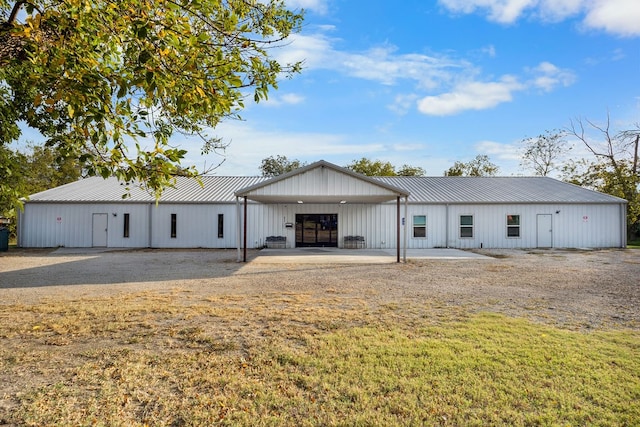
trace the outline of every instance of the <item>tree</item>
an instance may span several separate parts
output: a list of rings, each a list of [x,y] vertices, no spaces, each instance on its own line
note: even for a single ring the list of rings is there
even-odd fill
[[[346,168],[367,176],[422,176],[426,173],[423,168],[412,166],[405,164],[398,170],[389,162],[385,162],[378,160],[373,161],[364,157],[359,160],[355,160],[346,166]]]
[[[275,157],[271,156],[267,158],[263,159],[260,167],[261,173],[263,177],[272,177],[281,175],[299,168],[306,165],[306,163],[301,163],[298,159],[289,160],[286,156],[278,155]]]
[[[364,157],[359,160],[355,160],[346,166],[346,168],[366,176],[397,176],[394,166],[389,162],[383,162],[379,160],[373,161]]]
[[[419,167],[409,166],[411,165],[404,164],[397,172],[398,177],[399,176],[423,176],[427,173],[426,172],[423,168]]]
[[[12,221],[9,228],[11,233],[15,232],[16,207],[15,200],[47,189],[75,181],[80,177],[81,171],[77,163],[72,159],[60,156],[51,148],[30,144],[26,153],[14,151],[5,146],[0,145],[0,217],[10,218]]]
[[[640,124],[636,124],[630,129],[616,132],[611,129],[609,114],[605,122],[601,125],[587,119],[578,118],[570,122],[567,132],[581,142],[594,157],[593,161],[570,162],[564,170],[565,179],[583,186],[626,199],[628,203],[627,221],[629,235],[640,233],[640,175],[638,167],[638,152],[640,140]]]
[[[201,136],[203,154],[225,146],[219,138],[210,134],[221,120],[238,117],[249,90],[256,102],[265,99],[279,78],[300,71],[300,64],[281,64],[272,58],[271,51],[301,27],[302,13],[288,10],[282,0],[242,0],[178,2],[174,0],[103,0],[48,0],[18,1],[0,0],[0,17],[5,20],[0,26],[0,145],[6,145],[20,136],[19,122],[38,130],[61,157],[74,159],[89,175],[114,176],[127,182],[136,180],[158,197],[166,186],[172,184],[177,174],[195,177],[200,173],[192,167],[184,168],[179,164],[187,152],[171,143],[173,135]]]
[[[39,192],[68,183],[76,181],[81,177],[82,171],[75,160],[67,157],[61,156],[54,149],[37,145],[30,143],[28,146],[29,151],[22,154],[26,160],[25,169],[23,174],[24,188],[27,195]]]
[[[487,155],[478,155],[472,160],[466,163],[458,161],[455,162],[454,165],[444,172],[444,176],[494,176],[498,173],[499,167],[492,163]]]
[[[524,151],[521,166],[525,169],[533,171],[535,175],[542,176],[547,176],[553,171],[559,168],[562,157],[571,147],[567,145],[566,137],[566,131],[560,130],[548,131],[535,137],[523,139],[522,142]]]
[[[15,218],[15,201],[21,197],[25,192],[23,179],[23,175],[25,168],[26,160],[25,156],[10,149],[0,144],[0,217],[7,218]]]

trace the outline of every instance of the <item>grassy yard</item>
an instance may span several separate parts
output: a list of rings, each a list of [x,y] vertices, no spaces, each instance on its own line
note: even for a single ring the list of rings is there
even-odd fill
[[[0,405],[0,424],[40,425],[169,426],[194,425],[443,425],[485,426],[490,425],[572,425],[632,426],[640,423],[640,335],[637,330],[576,331],[486,312],[477,313],[433,301],[411,305],[390,304],[373,309],[361,301],[346,301],[337,297],[322,299],[303,294],[273,294],[203,298],[178,289],[164,294],[152,292],[31,305],[1,306],[0,313],[0,380],[11,387],[4,387],[5,412]]]
[[[636,249],[640,249],[640,240],[636,240],[634,241],[629,241],[627,247],[630,248]]]

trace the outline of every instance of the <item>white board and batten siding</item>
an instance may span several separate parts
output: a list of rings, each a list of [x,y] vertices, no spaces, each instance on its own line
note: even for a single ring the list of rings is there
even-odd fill
[[[96,246],[119,247],[148,247],[148,218],[149,204],[97,203],[93,204],[75,203],[27,203],[19,217],[18,228],[19,245],[23,247],[91,247]],[[130,238],[124,238],[124,213],[130,213]],[[94,233],[99,233],[103,219],[106,223],[106,243]],[[94,219],[100,222],[98,229],[94,230]]]
[[[151,209],[151,227],[153,231],[150,242],[147,246],[155,248],[235,248],[237,243],[236,234],[236,209],[235,204],[190,204],[168,203],[155,206]],[[171,229],[172,225],[171,215],[175,214],[176,222],[175,237],[172,237]],[[219,215],[223,215],[222,219],[223,223],[222,238],[218,233],[218,221]]]
[[[164,248],[232,248],[236,246],[236,210],[233,204],[173,204],[137,203],[111,204],[55,204],[33,203],[25,205],[25,211],[20,215],[19,230],[19,244],[23,247],[71,247]],[[176,214],[176,236],[171,238],[171,214]],[[223,227],[222,238],[218,233],[218,214],[223,214]],[[125,237],[125,214],[128,214],[129,228],[127,237]],[[106,223],[106,231],[103,239],[100,232],[103,219]]]
[[[385,205],[355,204],[305,204],[292,204],[250,204],[248,211],[248,230],[247,247],[264,247],[266,236],[285,236],[287,240],[287,247],[291,248],[295,246],[295,223],[297,214],[336,214],[338,219],[337,237],[338,247],[343,247],[344,236],[365,236],[367,248],[395,248],[396,236],[396,208]],[[287,228],[287,223],[294,225]]]
[[[593,248],[622,247],[626,245],[623,229],[626,225],[620,209],[625,209],[620,205],[590,204],[577,205],[569,204],[546,205],[542,204],[520,204],[516,205],[457,205],[449,206],[448,246],[461,249],[484,248],[531,248],[544,247],[567,248]],[[473,215],[473,238],[460,238],[460,215]],[[520,237],[507,237],[507,219],[509,215],[518,215],[520,222]],[[551,227],[549,233],[547,225]]]
[[[568,248],[595,247],[621,247],[625,246],[624,235],[621,231],[625,226],[624,217],[621,213],[623,206],[599,204],[591,205],[572,205],[568,204],[546,205],[528,204],[506,205],[452,205],[448,206],[409,204],[405,218],[405,206],[401,205],[401,217],[406,219],[401,227],[401,246],[406,235],[408,249],[422,249],[440,247],[467,249],[488,248],[530,248],[545,247]],[[347,204],[343,205],[329,204],[278,204],[272,205],[250,204],[248,212],[248,247],[263,247],[267,235],[287,236],[287,247],[293,247],[295,240],[295,228],[287,228],[286,223],[295,223],[296,213],[338,214],[338,244],[341,248],[344,236],[360,235],[365,237],[367,248],[374,249],[396,248],[396,205],[391,203],[378,204]],[[460,237],[460,215],[471,215],[473,219],[473,238]],[[426,237],[413,237],[413,218],[417,215],[426,217]],[[519,237],[507,236],[507,217],[511,215],[519,215]],[[540,215],[550,219],[551,228],[549,244],[541,240],[545,230],[538,230]]]
[[[366,197],[389,196],[389,190],[381,186],[374,185],[370,182],[326,167],[313,168],[295,175],[278,180],[272,184],[261,186],[250,193],[256,199],[272,197],[277,198],[285,198],[295,197],[316,199],[315,198],[335,197],[349,200],[355,197]]]
[[[400,244],[410,249],[447,247],[464,249],[485,248],[587,248],[626,247],[626,201],[547,178],[508,177],[504,178],[414,177],[368,178],[326,162],[321,161],[271,180],[261,177],[203,177],[204,188],[191,180],[180,178],[176,187],[167,190],[157,205],[152,195],[132,186],[130,197],[123,199],[123,185],[114,179],[91,178],[33,195],[26,203],[18,219],[18,245],[22,247],[89,247],[96,246],[142,248],[237,248],[243,243],[244,207],[242,198],[247,197],[247,247],[262,248],[268,236],[287,236],[287,247],[295,247],[296,214],[336,214],[338,220],[336,233],[338,247],[343,247],[344,236],[363,236],[368,249],[396,249],[399,199],[401,220]],[[473,216],[473,236],[464,238],[460,235],[460,215]],[[414,236],[414,219],[417,215],[426,219],[426,237]],[[507,235],[507,218],[518,215],[519,228],[517,237]],[[128,218],[128,233],[125,233],[125,213]],[[172,215],[175,215],[175,230],[172,230]],[[222,215],[222,230],[219,230],[219,215]]]

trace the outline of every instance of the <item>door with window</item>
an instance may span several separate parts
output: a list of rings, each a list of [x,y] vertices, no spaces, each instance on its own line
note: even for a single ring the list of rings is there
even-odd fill
[[[92,230],[92,247],[107,247],[107,237],[108,223],[107,225],[108,215],[105,213],[93,213]]]
[[[338,223],[337,214],[296,214],[296,247],[337,247],[337,225]]]

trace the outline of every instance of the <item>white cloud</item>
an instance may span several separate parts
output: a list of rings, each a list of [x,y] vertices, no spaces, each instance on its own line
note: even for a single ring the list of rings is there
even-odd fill
[[[560,21],[568,18],[568,17],[576,15],[582,11],[585,6],[585,0],[543,0],[539,2],[537,9],[533,12],[544,21]]]
[[[525,88],[515,77],[506,75],[502,77],[500,81],[494,82],[468,82],[462,83],[456,86],[453,91],[435,96],[427,96],[418,101],[418,110],[423,113],[428,115],[443,116],[456,114],[466,110],[482,110],[494,107],[501,103],[508,102],[512,100],[514,92],[521,90]]]
[[[565,87],[573,84],[576,80],[575,74],[571,71],[566,69],[562,69],[549,62],[543,62],[531,70],[532,74],[535,76],[531,83],[534,86],[547,92],[551,91],[560,85]]]
[[[333,46],[341,41],[331,38],[322,32],[311,35],[294,34],[288,40],[289,44],[282,47],[277,54],[277,59],[281,62],[289,63],[302,61],[306,70],[321,69],[336,71],[354,77],[377,82],[386,85],[393,85],[402,80],[412,80],[421,88],[432,89],[452,79],[454,72],[472,72],[473,68],[470,63],[463,60],[456,60],[444,57],[438,57],[421,54],[397,54],[397,47],[391,45],[377,46],[362,52],[351,52],[338,50]]]
[[[408,113],[414,107],[416,100],[420,97],[416,94],[398,94],[395,98],[393,103],[387,106],[388,109],[394,112],[399,115],[404,115]]]
[[[512,143],[502,143],[494,141],[485,140],[474,143],[474,148],[477,153],[487,155],[491,162],[499,166],[498,175],[503,176],[528,174],[527,172],[522,170],[520,165],[522,156],[520,144],[516,142]]]
[[[274,55],[280,63],[288,63],[303,62],[304,69],[311,69],[322,68],[325,63],[331,60],[332,44],[335,41],[322,33],[310,35],[296,34],[291,35],[287,40],[287,44],[280,47]]]
[[[260,103],[266,106],[275,107],[285,105],[295,105],[303,103],[305,101],[305,97],[301,95],[293,93],[286,94],[282,94],[281,96],[269,96],[268,101],[263,101]]]
[[[586,16],[584,22],[587,27],[605,30],[610,33],[617,34],[623,36],[640,36],[640,2],[637,0],[596,0],[591,4]]]
[[[275,130],[266,130],[260,129],[247,122],[241,121],[230,121],[221,123],[211,134],[224,135],[224,140],[230,144],[221,155],[214,155],[198,156],[201,146],[200,141],[195,139],[175,141],[182,148],[188,151],[188,157],[182,162],[185,166],[194,165],[200,169],[218,164],[221,160],[225,160],[221,167],[212,172],[219,175],[258,175],[262,159],[275,155],[284,155],[291,159],[298,159],[302,161],[311,162],[322,159],[339,164],[344,164],[353,159],[363,157],[375,157],[380,153],[388,152],[389,147],[381,143],[370,143],[360,144],[347,135],[326,133],[292,132],[282,132]]]
[[[450,80],[452,71],[456,69],[466,68],[470,65],[460,61],[455,61],[444,58],[438,58],[420,54],[396,54],[396,47],[392,46],[375,47],[363,53],[347,54],[342,53],[336,56],[340,66],[345,68],[346,72],[352,76],[379,82],[386,85],[393,85],[399,80],[404,79],[413,80],[422,88],[436,88],[441,82]]]
[[[481,53],[482,52],[492,58],[496,57],[496,51],[495,46],[491,45],[490,45],[481,49]]]
[[[533,68],[525,70],[534,77],[522,83],[519,78],[509,75],[503,76],[500,80],[492,82],[464,81],[458,84],[449,92],[438,95],[424,97],[417,102],[418,110],[424,114],[436,116],[444,116],[457,114],[467,110],[480,110],[489,109],[503,103],[512,101],[514,93],[531,88],[536,88],[549,92],[560,86],[569,86],[575,82],[576,76],[571,70],[562,69],[551,63],[546,61]],[[397,97],[394,105],[388,107],[395,111],[401,112],[410,98],[405,94],[402,98]]]
[[[328,9],[327,0],[287,0],[286,3],[287,8],[292,9],[299,9],[301,8],[307,10],[312,11],[319,14],[326,14]]]
[[[289,94],[284,94],[282,97],[282,102],[286,104],[293,105],[299,104],[303,102],[305,100],[304,96],[297,94],[291,93]]]
[[[525,9],[529,8],[538,2],[535,0],[439,0],[440,3],[450,10],[454,12],[470,14],[476,12],[476,10],[487,10],[490,20],[502,23],[511,23],[518,19]]]
[[[303,61],[306,70],[327,70],[356,78],[373,81],[386,86],[393,86],[403,81],[413,82],[415,92],[396,95],[393,101],[387,108],[400,115],[404,115],[417,104],[418,110],[424,114],[442,116],[456,114],[466,110],[480,110],[492,108],[502,103],[511,101],[515,92],[534,87],[549,92],[560,86],[568,86],[576,80],[575,75],[570,70],[562,69],[548,62],[543,62],[533,68],[525,69],[526,76],[517,77],[506,75],[496,81],[483,82],[477,77],[480,71],[467,60],[413,53],[399,54],[396,46],[390,45],[377,46],[362,52],[343,51],[333,47],[342,41],[330,37],[322,31],[312,35],[295,35],[291,38],[290,43],[282,48],[278,59],[282,62],[292,62]],[[495,47],[491,45],[482,49],[490,56],[496,56]],[[446,92],[438,95],[424,96],[424,93],[432,93],[437,90]]]
[[[508,161],[520,161],[522,156],[520,147],[516,144],[506,144],[493,141],[481,141],[476,143],[474,147],[477,152],[488,155],[491,160]]]
[[[582,23],[586,28],[603,30],[609,33],[624,36],[640,36],[640,2],[636,0],[439,0],[440,4],[452,12],[469,14],[478,12],[486,14],[489,20],[505,24],[511,24],[523,17],[531,17],[547,21],[560,21],[575,16],[582,16]]]

